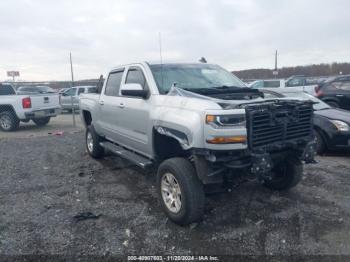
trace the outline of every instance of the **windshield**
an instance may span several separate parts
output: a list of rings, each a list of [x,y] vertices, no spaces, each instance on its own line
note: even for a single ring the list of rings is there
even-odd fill
[[[306,99],[310,100],[317,103],[313,105],[313,106],[315,110],[320,110],[327,109],[331,108],[331,107],[319,99],[309,94],[301,92],[297,92],[299,93],[287,93],[283,94],[287,97],[290,97],[302,99]]]
[[[231,73],[216,65],[206,64],[159,64],[155,65],[150,65],[151,70],[155,79],[156,83],[161,94],[166,94],[174,84],[177,87],[185,89],[189,91],[199,89],[209,89],[227,87],[246,87],[245,84]]]

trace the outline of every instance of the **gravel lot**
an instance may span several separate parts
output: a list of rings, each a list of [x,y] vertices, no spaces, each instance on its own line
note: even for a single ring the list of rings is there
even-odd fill
[[[306,166],[303,182],[289,192],[272,192],[255,182],[244,183],[229,193],[208,196],[204,222],[186,227],[180,227],[167,220],[158,203],[152,174],[143,172],[117,157],[109,156],[99,161],[91,159],[87,154],[84,147],[84,134],[80,126],[73,128],[64,125],[59,118],[44,130],[39,130],[35,127],[8,134],[0,133],[0,246],[0,254],[5,255],[32,254],[72,254],[95,255],[165,254],[260,255],[268,254],[279,255],[311,255],[315,254],[332,255],[350,255],[350,163],[348,155],[330,155],[318,158],[319,164]],[[73,217],[84,210],[101,216],[97,219],[93,219],[77,222]],[[61,137],[49,133],[54,130],[65,130]]]

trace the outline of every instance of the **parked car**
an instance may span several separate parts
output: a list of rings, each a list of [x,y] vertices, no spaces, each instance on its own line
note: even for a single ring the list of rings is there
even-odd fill
[[[70,88],[63,93],[61,95],[60,101],[62,109],[68,110],[71,111],[74,107],[75,111],[79,109],[79,96],[84,93],[95,93],[96,91],[96,87],[94,86],[76,86],[78,87],[74,87]]]
[[[340,108],[350,110],[350,75],[340,76],[331,78],[319,85],[315,88],[316,96],[331,106],[335,108]]]
[[[316,143],[316,149],[318,154],[322,154],[327,150],[350,149],[350,112],[345,110],[333,108],[325,103],[321,100],[311,95],[304,92],[292,92],[277,90],[262,90],[267,98],[276,98],[287,97],[298,98],[315,102],[314,107],[314,124]]]
[[[24,95],[17,94],[14,88],[10,85],[0,84],[0,129],[4,131],[12,131],[16,130],[19,126],[20,122],[29,122],[31,119],[36,125],[41,126],[48,124],[50,120],[50,118],[55,116],[60,112],[59,98],[58,94],[54,93],[45,93],[43,94],[35,93]]]
[[[180,224],[187,224],[201,219],[204,211],[204,193],[209,186],[222,187],[229,185],[230,181],[248,176],[257,178],[266,187],[276,190],[287,190],[297,185],[303,174],[302,160],[308,163],[313,161],[314,142],[312,121],[313,117],[312,102],[306,101],[277,99],[266,101],[260,91],[248,87],[231,73],[216,65],[200,63],[188,64],[153,64],[144,62],[117,67],[110,71],[100,93],[82,95],[80,101],[80,115],[86,127],[86,151],[94,158],[103,157],[105,149],[130,161],[142,168],[157,168],[157,189],[162,206],[169,219]],[[299,114],[300,122],[296,124],[286,115],[294,113]]]
[[[47,86],[19,86],[17,90],[17,94],[21,95],[30,94],[40,94],[51,93],[55,93],[57,92],[53,89]]]
[[[249,84],[249,87],[254,88],[284,88],[285,86],[285,80],[283,79],[267,79],[265,80],[257,80]]]

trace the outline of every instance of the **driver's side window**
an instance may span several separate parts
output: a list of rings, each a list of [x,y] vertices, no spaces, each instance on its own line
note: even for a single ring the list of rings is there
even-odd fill
[[[299,78],[296,78],[292,79],[288,81],[286,86],[288,87],[292,87],[301,86],[303,85],[303,79]]]
[[[72,88],[66,92],[64,93],[68,96],[74,96],[76,92],[76,89],[74,88]]]
[[[125,82],[127,84],[131,83],[135,83],[140,84],[143,88],[145,90],[149,89],[148,88],[147,80],[146,79],[140,67],[132,67],[128,70]]]

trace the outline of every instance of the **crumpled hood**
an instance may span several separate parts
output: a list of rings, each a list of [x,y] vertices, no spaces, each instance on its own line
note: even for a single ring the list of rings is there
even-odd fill
[[[180,96],[184,97],[201,99],[211,101],[216,103],[225,109],[228,108],[233,108],[236,106],[243,104],[266,101],[262,98],[259,98],[247,100],[229,100],[219,99],[199,94],[189,91],[173,86],[169,91],[167,95],[170,96]]]
[[[266,99],[259,97],[254,99],[244,100],[227,100],[215,98],[199,94],[189,91],[173,86],[169,91],[167,95],[170,96],[179,96],[189,98],[193,98],[205,100],[209,102],[213,102],[220,106],[223,109],[232,109],[240,107],[241,105],[248,104],[261,103],[269,101],[284,100],[300,100],[298,99],[284,98],[280,98]]]

